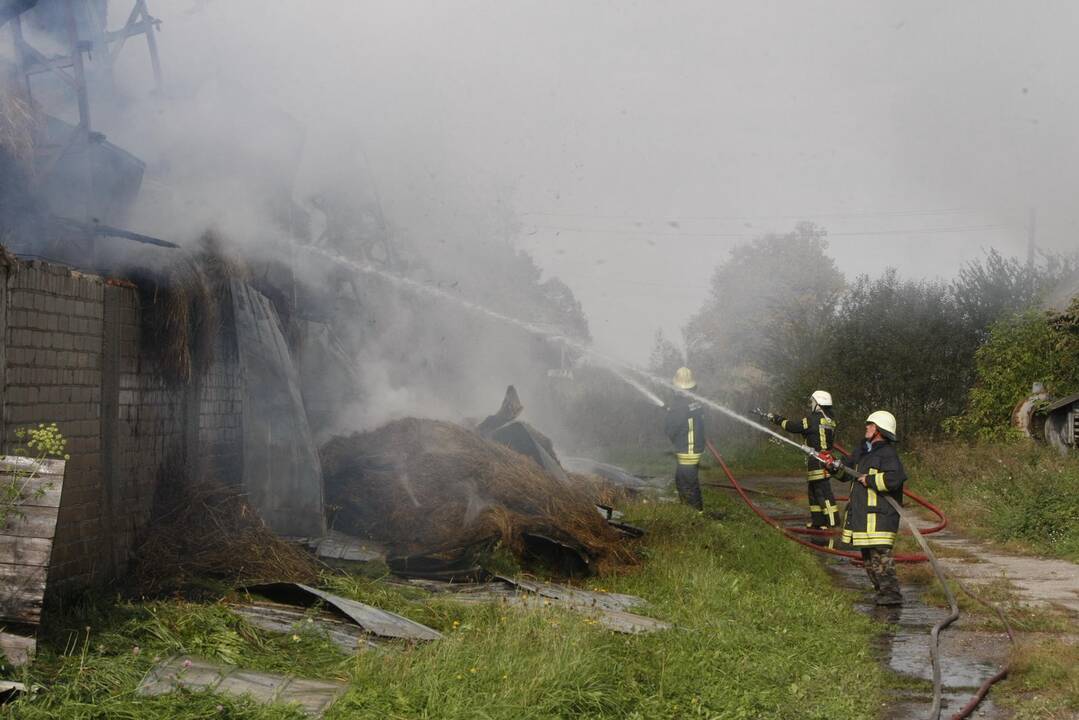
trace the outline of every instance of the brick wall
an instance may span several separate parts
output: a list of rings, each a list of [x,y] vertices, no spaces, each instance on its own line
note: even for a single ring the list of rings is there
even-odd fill
[[[76,583],[87,582],[99,572],[98,544],[102,533],[101,499],[103,492],[101,448],[101,348],[104,283],[98,278],[71,272],[64,268],[36,262],[8,268],[5,340],[6,354],[3,419],[4,437],[8,447],[15,443],[16,428],[43,422],[56,422],[67,439],[71,459],[68,463],[51,568],[56,576]]]
[[[238,483],[242,470],[241,421],[242,380],[227,332],[218,337],[214,366],[205,376],[179,388],[164,384],[151,356],[141,351],[139,294],[132,288],[109,285],[101,279],[37,261],[9,266],[0,294],[0,384],[0,435],[8,451],[16,442],[15,429],[40,422],[56,422],[69,442],[70,451],[50,571],[50,592],[98,584],[120,577],[127,568],[132,549],[151,518],[156,492],[165,484],[207,476]]]

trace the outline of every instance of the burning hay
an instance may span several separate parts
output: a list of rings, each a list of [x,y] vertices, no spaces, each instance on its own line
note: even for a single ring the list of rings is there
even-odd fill
[[[588,559],[589,569],[600,571],[633,562],[633,556],[618,533],[596,512],[592,485],[560,482],[531,459],[452,423],[412,418],[394,422],[372,432],[331,439],[321,450],[327,504],[338,507],[334,525],[338,530],[388,543],[397,554],[428,554],[498,540],[521,558],[529,555],[529,539],[537,537],[575,549]]]
[[[201,240],[199,252],[193,255],[185,254],[163,271],[136,279],[140,294],[142,333],[146,348],[156,359],[159,373],[170,385],[186,384],[209,368],[214,358],[214,342],[221,325],[221,306],[228,301],[228,278],[241,272],[233,262],[223,256],[218,238],[208,231]]]
[[[318,569],[314,560],[303,550],[276,537],[235,489],[208,483],[178,494],[152,525],[146,538],[136,550],[132,583],[137,594],[151,596],[183,589],[194,582],[213,577],[234,584],[271,580],[309,583],[317,579]]]

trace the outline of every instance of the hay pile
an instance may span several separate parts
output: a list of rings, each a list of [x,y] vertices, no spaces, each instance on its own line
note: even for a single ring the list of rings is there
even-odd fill
[[[332,439],[320,449],[327,504],[336,510],[333,527],[340,531],[390,544],[392,554],[430,554],[496,539],[520,557],[525,557],[524,533],[535,533],[570,544],[586,553],[594,570],[602,571],[633,562],[635,558],[620,536],[595,510],[595,484],[562,483],[541,469],[533,460],[452,423],[408,417],[371,432]]]
[[[158,271],[142,270],[133,278],[139,290],[143,347],[144,353],[155,360],[155,370],[169,385],[180,386],[205,373],[213,363],[215,342],[231,302],[228,285],[230,277],[243,277],[244,270],[237,262],[225,256],[221,241],[211,230],[202,236],[196,253],[176,253],[172,263]]]
[[[257,581],[289,581],[309,583],[317,579],[319,567],[313,557],[299,547],[285,542],[272,533],[236,489],[207,483],[194,488],[177,492],[158,513],[147,534],[135,553],[132,583],[133,593],[143,596],[156,596],[176,592],[184,592],[209,578],[233,584],[242,584]]]

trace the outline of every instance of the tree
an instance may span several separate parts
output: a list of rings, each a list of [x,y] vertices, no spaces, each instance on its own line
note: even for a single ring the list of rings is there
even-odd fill
[[[801,382],[801,370],[812,371],[822,351],[820,340],[845,282],[833,259],[827,256],[826,230],[810,223],[801,223],[792,233],[765,235],[752,242],[732,249],[730,257],[716,269],[711,280],[711,295],[685,328],[688,362],[710,390],[730,402],[745,406],[783,397]]]
[[[990,326],[999,319],[1037,307],[1060,282],[1076,272],[1076,256],[1064,256],[1052,254],[1042,254],[1042,263],[1022,262],[1016,257],[1006,258],[997,249],[990,249],[983,259],[970,262],[961,267],[951,286],[957,310],[980,343],[987,338]]]
[[[656,330],[653,348],[648,365],[648,369],[651,373],[664,377],[672,377],[677,370],[685,365],[684,353],[671,341],[665,337],[661,328]]]
[[[836,399],[842,421],[858,425],[871,410],[886,409],[897,415],[902,430],[909,434],[933,433],[938,430],[942,419],[961,410],[972,376],[972,358],[976,347],[946,283],[902,280],[893,268],[877,279],[860,276],[841,302],[827,333],[830,361],[822,364],[823,376]]]

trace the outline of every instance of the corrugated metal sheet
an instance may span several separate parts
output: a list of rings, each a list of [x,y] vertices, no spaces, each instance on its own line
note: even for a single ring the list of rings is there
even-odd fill
[[[191,656],[176,656],[166,660],[153,668],[140,684],[136,691],[139,696],[154,697],[183,689],[194,692],[211,691],[238,696],[247,696],[261,704],[297,704],[304,713],[313,717],[321,717],[346,690],[346,684],[339,682],[304,679],[242,669]]]

